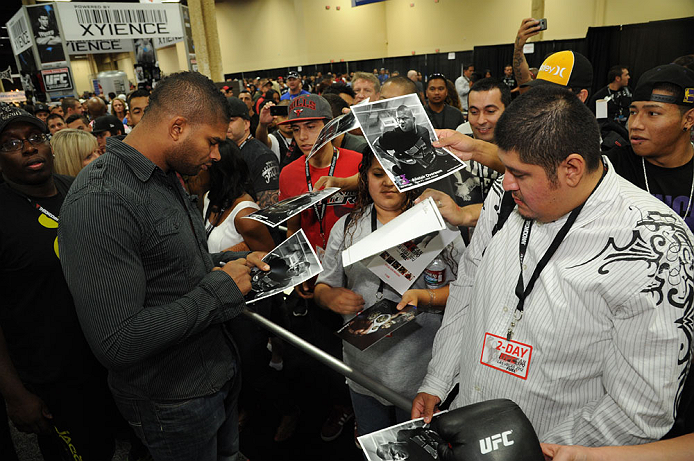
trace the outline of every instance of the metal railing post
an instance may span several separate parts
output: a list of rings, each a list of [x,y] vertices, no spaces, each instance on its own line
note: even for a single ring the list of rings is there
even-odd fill
[[[396,406],[407,412],[411,411],[411,401],[389,388],[375,381],[371,378],[352,368],[291,332],[270,321],[257,313],[244,309],[242,313],[253,321],[274,334],[341,374],[347,377],[387,400]]]

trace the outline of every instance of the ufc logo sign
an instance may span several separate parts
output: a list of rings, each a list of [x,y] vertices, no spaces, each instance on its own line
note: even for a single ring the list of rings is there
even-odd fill
[[[507,431],[488,437],[479,440],[481,454],[487,454],[491,452],[499,449],[499,445],[503,444],[504,447],[514,445],[514,441],[510,440],[509,437],[512,431]]]
[[[57,87],[68,86],[69,82],[66,74],[53,74],[51,75],[46,75],[45,80],[48,85],[52,87]]]

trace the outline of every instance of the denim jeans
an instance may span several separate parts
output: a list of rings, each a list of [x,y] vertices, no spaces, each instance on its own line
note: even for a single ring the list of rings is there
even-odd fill
[[[374,398],[366,395],[355,392],[350,389],[350,394],[356,418],[358,436],[362,436],[411,419],[410,413],[391,405],[384,405]]]
[[[219,461],[236,461],[239,448],[237,402],[240,385],[240,373],[239,372],[216,393],[202,397],[179,401],[159,401],[132,399],[114,394],[117,406],[137,435],[148,448],[155,461]]]

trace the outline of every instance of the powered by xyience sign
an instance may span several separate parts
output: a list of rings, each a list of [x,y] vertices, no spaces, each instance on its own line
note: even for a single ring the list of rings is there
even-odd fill
[[[178,4],[139,4],[117,3],[66,3],[55,3],[58,9],[65,37],[69,41],[151,38],[164,37],[179,37],[184,36],[179,6]]]

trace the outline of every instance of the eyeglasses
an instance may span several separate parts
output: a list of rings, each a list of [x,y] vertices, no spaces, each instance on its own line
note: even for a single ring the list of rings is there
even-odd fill
[[[31,145],[36,146],[48,142],[48,135],[41,133],[37,134],[34,134],[25,139],[13,139],[4,143],[0,146],[0,150],[4,152],[11,152],[19,150],[23,148],[25,141],[28,141]]]
[[[430,75],[429,75],[427,79],[427,82],[433,79],[442,79],[445,81],[447,80],[445,76],[441,73],[434,73]]]

